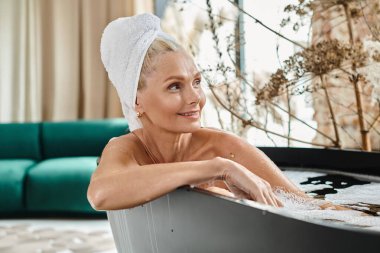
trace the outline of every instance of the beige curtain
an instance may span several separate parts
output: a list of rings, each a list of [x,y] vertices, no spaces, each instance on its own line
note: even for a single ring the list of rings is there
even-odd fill
[[[118,17],[153,11],[153,5],[152,0],[41,0],[0,0],[0,122],[24,122],[48,120],[54,121],[116,117],[122,116],[119,100],[113,87],[109,81],[100,59],[100,40],[102,32],[108,22]]]

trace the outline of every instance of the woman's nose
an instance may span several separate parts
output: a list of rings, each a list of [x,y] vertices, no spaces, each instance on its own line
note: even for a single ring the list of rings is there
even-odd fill
[[[187,103],[190,104],[198,104],[200,102],[201,98],[200,90],[198,89],[193,88],[195,87],[190,87],[187,96]]]

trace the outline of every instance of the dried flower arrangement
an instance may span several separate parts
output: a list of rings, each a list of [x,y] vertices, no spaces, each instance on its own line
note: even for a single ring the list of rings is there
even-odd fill
[[[347,107],[357,119],[361,141],[354,140],[362,150],[372,151],[370,135],[371,131],[380,137],[380,131],[376,129],[380,118],[380,77],[378,73],[380,68],[380,26],[373,19],[378,19],[380,15],[379,3],[373,3],[369,6],[366,1],[354,0],[298,0],[297,4],[287,5],[283,11],[290,15],[282,20],[281,26],[291,26],[293,30],[297,31],[306,24],[312,24],[324,19],[342,19],[338,24],[346,27],[347,39],[343,40],[334,38],[326,39],[322,36],[314,35],[313,41],[310,46],[304,46],[275,31],[246,11],[234,1],[227,0],[235,7],[239,14],[244,14],[252,20],[272,32],[276,35],[293,43],[300,50],[282,63],[281,67],[275,73],[271,74],[269,80],[260,84],[249,82],[246,77],[246,73],[242,73],[237,58],[241,41],[236,40],[236,34],[232,34],[226,37],[228,41],[226,49],[222,50],[220,43],[220,34],[218,30],[227,22],[222,13],[215,12],[210,1],[206,0],[207,12],[209,21],[205,29],[211,32],[215,50],[220,59],[215,68],[203,69],[203,73],[206,78],[211,91],[219,105],[231,114],[231,122],[235,124],[234,129],[229,129],[241,134],[246,132],[248,128],[254,127],[265,131],[270,139],[270,134],[282,137],[293,141],[311,144],[315,146],[345,148],[341,137],[342,133],[354,138],[339,122],[344,115],[337,115],[337,105]],[[305,93],[316,94],[321,94],[324,98],[332,128],[330,132],[322,131],[312,126],[298,117],[295,108],[291,107],[291,98]],[[307,141],[292,137],[290,131],[291,120],[296,120],[313,130],[325,139],[323,142]],[[371,35],[371,39],[361,40],[359,34],[355,34],[354,23],[358,20],[364,20]],[[335,95],[338,85],[343,89],[353,89],[350,106],[345,105]],[[283,134],[270,129],[267,125],[269,115],[277,123],[281,124],[288,123],[288,134]],[[377,104],[378,112],[367,112],[362,100],[369,95],[373,103]],[[225,77],[222,81],[215,82],[215,75]],[[229,65],[221,58],[226,55],[230,61]],[[324,15],[332,11],[338,15],[332,16]],[[334,83],[330,82],[331,78],[335,79]],[[369,93],[364,91],[371,87]],[[284,120],[283,113],[288,116]],[[264,117],[265,123],[260,122]],[[239,15],[236,15],[235,24]],[[294,20],[295,13],[298,18]],[[368,16],[372,18],[370,23]],[[222,125],[224,121],[220,119]]]

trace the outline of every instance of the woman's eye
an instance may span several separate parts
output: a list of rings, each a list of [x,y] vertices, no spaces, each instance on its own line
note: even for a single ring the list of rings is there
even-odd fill
[[[178,83],[174,83],[168,86],[168,88],[169,90],[174,91],[178,90],[180,88],[180,84]]]
[[[194,81],[194,85],[195,87],[199,87],[201,85],[201,81],[202,80],[198,79]]]

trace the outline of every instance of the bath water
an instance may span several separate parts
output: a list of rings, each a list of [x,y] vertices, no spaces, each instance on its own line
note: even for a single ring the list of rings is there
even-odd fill
[[[351,226],[380,231],[380,178],[377,177],[337,172],[320,172],[305,170],[284,169],[284,173],[288,178],[308,195],[313,197],[314,201],[307,201],[293,195],[286,193],[281,190],[276,190],[276,195],[280,198],[284,205],[283,211],[289,211],[294,215],[303,219],[320,219]],[[323,210],[318,206],[326,201],[352,209],[347,211],[329,210]]]

